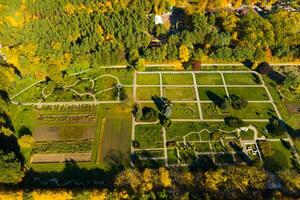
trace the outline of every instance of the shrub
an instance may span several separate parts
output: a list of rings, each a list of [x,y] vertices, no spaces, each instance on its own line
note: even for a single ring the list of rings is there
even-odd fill
[[[231,100],[231,104],[234,109],[239,110],[240,110],[244,108],[248,105],[248,102],[243,98],[236,95],[230,95]]]
[[[268,74],[271,70],[272,69],[270,65],[266,62],[263,62],[259,64],[256,70],[258,70],[256,71],[263,75]]]
[[[225,118],[224,117],[224,121],[227,126],[234,128],[238,128],[246,125],[246,124],[243,120],[236,117],[232,117],[230,116]]]

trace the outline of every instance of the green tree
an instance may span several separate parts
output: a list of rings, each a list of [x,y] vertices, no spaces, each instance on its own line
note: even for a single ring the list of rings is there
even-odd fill
[[[14,152],[10,152],[6,153],[2,150],[0,150],[0,183],[13,183],[13,184],[17,183],[21,181],[24,175],[24,174],[21,170],[21,164],[19,160],[17,158]]]

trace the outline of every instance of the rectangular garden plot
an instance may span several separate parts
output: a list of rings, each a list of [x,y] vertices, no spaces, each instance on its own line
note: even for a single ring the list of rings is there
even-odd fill
[[[175,119],[195,119],[199,118],[199,114],[198,107],[197,103],[174,103],[173,106],[172,118]]]
[[[137,87],[136,90],[136,96],[137,100],[152,100],[152,97],[155,96],[159,96],[160,98],[160,87]]]
[[[140,85],[159,85],[160,83],[160,78],[158,73],[156,74],[138,74],[137,77],[137,84]]]
[[[249,87],[245,88],[241,87],[228,87],[228,91],[230,95],[236,95],[245,98],[245,100],[252,101],[260,101],[269,100],[269,98],[266,92],[265,88],[261,87]]]
[[[193,87],[178,87],[180,88],[174,87],[164,87],[163,89],[165,97],[172,101],[184,101],[182,100],[188,101],[192,101],[196,100],[195,96],[195,92]]]
[[[192,85],[194,84],[192,74],[188,73],[188,74],[183,73],[181,74],[167,74],[163,73],[162,76],[164,86],[165,85]]]
[[[34,154],[31,159],[31,163],[59,163],[63,162],[67,160],[73,160],[77,162],[90,162],[91,160],[92,153],[58,153],[54,154]]]
[[[83,125],[77,125],[73,124],[75,125],[49,126],[45,126],[47,125],[37,127],[34,131],[33,133],[33,137],[35,141],[64,141],[77,140],[81,140],[90,139],[94,137],[96,128],[92,125],[93,126]]]
[[[161,127],[158,123],[157,125],[137,125],[135,128],[135,140],[138,144],[140,149],[151,148],[163,148],[163,141]]]
[[[258,76],[252,73],[227,73],[225,74],[224,75],[225,81],[227,85],[254,85],[261,84],[260,80]]]
[[[221,75],[218,73],[197,73],[195,74],[196,80],[198,85],[223,85],[223,81]]]

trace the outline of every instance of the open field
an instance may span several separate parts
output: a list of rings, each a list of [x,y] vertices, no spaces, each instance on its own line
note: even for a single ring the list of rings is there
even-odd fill
[[[136,94],[136,95],[137,100],[152,100],[152,96],[160,96],[160,88],[158,87],[137,87]]]
[[[223,85],[223,81],[221,75],[218,73],[210,73],[206,74],[199,73],[195,74],[197,84],[200,85]]]
[[[63,153],[58,153],[56,154],[34,154],[31,159],[31,163],[59,163],[63,162],[67,160],[73,160],[77,162],[87,162],[91,161],[91,153],[67,153],[61,154]]]
[[[173,109],[172,118],[177,119],[198,119],[199,117],[198,105],[195,103],[174,103],[173,105]]]
[[[233,87],[228,87],[228,91],[230,95],[234,94],[244,98],[248,101],[260,101],[269,100],[269,98],[266,92],[265,88],[261,87],[251,87],[247,88]]]
[[[160,83],[160,81],[159,74],[140,74],[137,78],[137,84],[140,85],[159,85]]]
[[[164,86],[165,85],[193,85],[193,79],[191,74],[164,74],[166,73],[162,74],[162,78]]]
[[[233,73],[235,74],[227,73],[229,74],[224,74],[225,81],[227,85],[256,85],[261,83],[257,80],[256,79],[255,75],[251,73],[243,73],[245,74]]]
[[[137,125],[136,128],[135,135],[135,139],[139,144],[141,149],[142,148],[156,148],[163,147],[163,145],[161,133],[161,127],[158,123],[157,125]]]
[[[179,88],[175,87],[164,87],[163,90],[164,96],[169,99],[174,101],[191,100],[196,100],[194,88],[190,87],[183,87]]]
[[[198,87],[199,95],[200,100],[202,101],[206,101],[208,100],[213,101],[217,99],[218,98],[222,98],[227,95],[226,94],[224,87],[211,87],[207,88],[203,87]]]

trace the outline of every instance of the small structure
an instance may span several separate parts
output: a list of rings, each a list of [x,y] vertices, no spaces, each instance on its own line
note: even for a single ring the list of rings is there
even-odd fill
[[[155,15],[154,19],[155,23],[155,25],[163,24],[168,23],[170,22],[170,18],[171,14],[169,11],[168,13],[164,13],[161,15]]]

